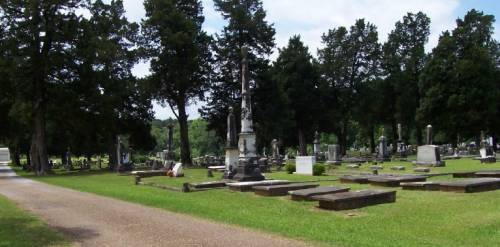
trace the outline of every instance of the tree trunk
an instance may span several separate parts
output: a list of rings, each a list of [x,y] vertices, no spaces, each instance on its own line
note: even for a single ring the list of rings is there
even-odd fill
[[[346,156],[347,152],[347,123],[343,123],[345,124],[342,124],[341,130],[339,138],[339,142],[341,150],[342,155],[345,156]]]
[[[190,147],[188,131],[188,121],[187,123],[188,118],[185,107],[186,109],[185,99],[182,99],[177,102],[178,110],[179,114],[178,115],[178,120],[180,128],[180,140],[181,144],[180,148],[181,154],[181,163],[186,166],[191,166],[192,164],[191,150]]]
[[[374,126],[371,126],[369,131],[370,139],[370,152],[371,154],[375,153],[375,149],[376,145],[375,139]]]
[[[11,161],[14,166],[21,166],[20,159],[20,153],[19,148],[15,146],[11,146],[10,148],[9,146],[10,157],[11,155]]]
[[[32,169],[31,166],[31,158],[29,149],[26,153],[26,158],[27,160],[26,167],[28,170]]]
[[[114,134],[110,134],[109,136],[108,134],[108,142],[107,140],[108,146],[108,167],[110,171],[114,171],[118,166],[117,165],[117,160],[116,143],[116,139]]]
[[[492,143],[493,149],[496,153],[497,149],[497,138],[495,134],[492,134]]]
[[[391,127],[392,129],[392,150],[391,150],[394,155],[397,151],[398,135],[397,123],[394,120]]]
[[[417,125],[416,128],[416,135],[417,145],[419,146],[423,145],[422,135],[422,131],[419,125]]]
[[[298,132],[299,148],[299,152],[300,156],[307,156],[307,145],[305,136],[303,131],[300,127],[298,130]]]
[[[40,101],[35,104],[33,117],[34,123],[34,130],[32,135],[30,153],[31,161],[31,165],[34,170],[36,174],[40,176],[45,175],[50,172],[50,166],[49,166],[45,140],[45,126],[44,113],[43,108]]]

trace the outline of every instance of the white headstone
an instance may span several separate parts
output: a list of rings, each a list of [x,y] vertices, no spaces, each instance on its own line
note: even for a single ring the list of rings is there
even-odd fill
[[[10,162],[10,153],[8,148],[0,148],[0,163],[6,163]]]
[[[232,148],[228,148],[227,150],[226,148],[225,162],[226,170],[230,171],[229,170],[229,168],[235,169],[237,166],[238,165],[239,153],[238,149]]]
[[[172,170],[174,178],[175,177],[180,177],[184,175],[183,170],[182,163],[177,163]]]
[[[315,156],[300,156],[296,157],[296,174],[313,175],[313,166],[316,162],[316,160]]]
[[[440,156],[439,147],[434,145],[425,145],[423,146],[419,146],[417,152],[417,158],[416,163],[417,165],[438,166],[444,166],[445,162],[441,160]]]

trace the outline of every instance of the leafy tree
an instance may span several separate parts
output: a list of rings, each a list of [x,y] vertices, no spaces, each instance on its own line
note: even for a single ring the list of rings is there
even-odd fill
[[[152,74],[148,79],[157,99],[169,105],[179,122],[181,138],[181,162],[189,166],[192,162],[188,131],[188,116],[185,109],[195,98],[203,98],[205,89],[208,83],[211,70],[210,63],[211,56],[210,49],[211,38],[201,29],[204,21],[201,2],[196,0],[146,0],[144,4],[146,11],[146,18],[142,23],[143,46],[147,57],[151,59],[151,68]]]
[[[346,148],[349,123],[353,116],[353,107],[357,107],[357,102],[360,97],[360,91],[365,84],[377,78],[380,72],[380,45],[378,42],[378,34],[375,26],[360,19],[351,27],[349,31],[344,27],[335,28],[330,30],[322,36],[322,42],[326,46],[318,51],[322,83],[322,89],[324,101],[326,105],[334,106],[323,110],[323,116],[324,116],[322,129],[326,131],[332,131],[336,134],[343,153],[345,154]]]
[[[416,111],[420,103],[420,95],[418,86],[418,82],[425,63],[426,56],[425,51],[425,45],[428,41],[428,37],[430,33],[430,19],[423,12],[418,12],[417,14],[409,13],[400,21],[395,24],[395,29],[390,33],[387,41],[383,47],[383,55],[382,64],[385,76],[385,84],[383,94],[388,102],[384,104],[386,110],[383,114],[383,121],[391,126],[393,137],[393,147],[396,148],[397,132],[397,123],[401,123],[406,127],[416,127],[416,136],[418,144],[422,144],[421,125],[416,125],[415,117]]]
[[[431,123],[444,132],[448,141],[455,143],[457,134],[465,138],[477,137],[481,130],[492,131],[491,126],[497,120],[498,98],[498,69],[496,61],[497,45],[496,41],[492,39],[494,17],[475,10],[470,10],[463,19],[457,19],[457,26],[452,33],[446,32],[441,36],[438,45],[433,51],[429,60],[424,69],[421,79],[421,92],[423,96],[421,106],[418,110],[418,121]]]
[[[241,100],[240,89],[241,91],[241,49],[246,46],[249,50],[248,55],[251,88],[253,88],[259,79],[263,79],[268,68],[269,63],[268,58],[275,46],[274,38],[275,32],[274,27],[265,20],[266,14],[261,0],[214,0],[215,8],[223,17],[229,23],[224,28],[221,33],[216,35],[216,40],[213,48],[215,55],[214,68],[215,74],[210,84],[209,95],[206,106],[202,107],[200,111],[202,117],[208,121],[208,127],[216,131],[217,135],[223,140],[226,134],[226,120],[229,107],[233,107],[236,117],[239,117]],[[258,97],[253,101],[258,105]],[[240,121],[236,121],[238,126]]]
[[[194,157],[198,157],[206,155],[223,155],[223,143],[216,137],[215,132],[211,130],[207,130],[207,122],[202,119],[197,119],[188,121],[190,140],[194,140],[190,143],[191,145],[192,153]],[[155,151],[161,151],[166,148],[167,132],[167,126],[170,124],[174,124],[174,143],[175,151],[178,155],[180,152],[180,133],[178,123],[172,119],[165,120],[152,120],[152,129],[151,131],[156,140],[156,144]]]
[[[316,119],[315,115],[318,111],[320,103],[317,100],[318,91],[317,86],[319,77],[317,69],[313,61],[313,57],[309,52],[307,48],[300,39],[300,36],[293,36],[289,41],[288,46],[280,50],[280,53],[274,65],[274,78],[287,97],[288,107],[292,112],[292,119],[294,123],[293,128],[289,133],[296,133],[299,146],[299,152],[302,156],[307,154],[307,140],[313,137]]]
[[[80,6],[80,1],[74,0],[57,1],[53,0],[49,1],[27,0],[28,1],[7,0],[0,2],[2,13],[0,22],[6,23],[9,27],[6,37],[17,42],[14,59],[18,64],[12,67],[16,70],[13,74],[16,79],[16,84],[21,85],[23,101],[31,104],[30,112],[31,116],[32,134],[30,151],[31,165],[39,175],[46,174],[50,169],[48,162],[46,140],[46,124],[45,120],[47,103],[49,99],[46,94],[50,84],[64,83],[68,77],[66,67],[70,58],[66,52],[72,44],[72,39],[78,22],[78,18],[75,12]]]

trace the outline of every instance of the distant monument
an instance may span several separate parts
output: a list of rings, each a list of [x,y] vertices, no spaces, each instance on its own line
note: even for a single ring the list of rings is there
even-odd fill
[[[397,149],[398,157],[400,161],[406,161],[407,159],[407,152],[404,141],[403,142],[402,135],[402,126],[399,122],[397,126],[398,132],[398,138]]]
[[[239,154],[237,139],[237,133],[234,113],[232,107],[229,107],[229,113],[227,119],[227,134],[225,152],[225,167],[224,179],[232,179],[236,172],[236,168],[238,164]]]
[[[238,165],[236,171],[236,175],[232,178],[239,181],[258,181],[266,179],[260,172],[256,150],[256,136],[253,130],[251,99],[249,84],[249,74],[247,54],[249,52],[245,46],[242,50],[242,94],[241,117],[241,131],[239,135],[239,140],[238,144],[239,152],[239,156]]]
[[[484,131],[481,131],[481,139],[480,158],[481,163],[495,163],[496,161],[496,157],[495,153],[493,149],[489,144],[486,139]]]
[[[384,161],[390,161],[390,158],[388,153],[387,144],[387,139],[385,136],[385,131],[383,127],[382,130],[382,134],[379,139],[379,149],[377,157],[377,160]]]
[[[318,157],[320,153],[320,136],[317,130],[314,135],[313,146],[313,152],[316,157]]]
[[[283,163],[283,159],[281,157],[279,149],[279,142],[277,139],[273,139],[271,143],[272,151],[272,164],[277,166],[280,167],[281,167]]]
[[[420,146],[418,147],[417,152],[417,159],[415,163],[416,165],[425,166],[445,166],[445,162],[441,160],[440,154],[439,147],[435,145],[431,145],[433,144],[432,133],[432,126],[428,124],[427,128],[426,139],[426,145]]]
[[[167,149],[163,151],[164,168],[167,169],[172,169],[175,165],[175,156],[173,140],[173,129],[174,125],[170,123],[167,127],[168,131],[166,132],[168,133],[167,140]]]
[[[117,138],[117,154],[116,152],[117,158],[117,171],[121,172],[133,170],[132,164],[130,159],[130,155],[128,143],[128,139],[127,138],[123,139],[122,137],[118,135]]]
[[[336,144],[332,144],[334,145],[328,145],[328,158],[327,162],[328,164],[341,165],[342,160],[341,158],[340,149],[340,145]]]
[[[73,168],[72,164],[71,151],[70,147],[67,147],[67,150],[65,156],[65,166],[66,170],[71,171]]]

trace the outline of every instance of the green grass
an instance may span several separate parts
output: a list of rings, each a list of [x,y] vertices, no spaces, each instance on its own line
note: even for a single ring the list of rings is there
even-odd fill
[[[462,194],[437,192],[404,191],[397,189],[397,203],[379,205],[355,210],[336,212],[317,209],[317,202],[294,202],[285,197],[269,198],[256,196],[252,193],[244,193],[234,192],[224,189],[190,193],[182,193],[145,186],[135,186],[133,177],[116,175],[111,173],[85,172],[69,174],[62,172],[56,175],[36,179],[44,182],[151,206],[222,222],[261,230],[292,238],[328,245],[341,246],[500,246],[500,191],[471,194]],[[216,180],[206,177],[206,170],[196,169],[188,169],[184,178],[157,177],[144,179],[144,181],[180,187],[184,182],[196,182]],[[432,172],[444,172],[486,169],[500,169],[500,164],[481,165],[477,160],[449,160],[445,168],[432,168]],[[344,167],[328,171],[332,175],[316,177],[286,174],[282,172],[276,172],[266,175],[271,178],[299,181],[320,179],[324,180],[336,178],[338,174],[362,172],[369,172],[369,165],[364,165],[360,171],[348,171]],[[392,173],[389,166],[404,165],[410,168],[412,164],[401,162],[383,163],[385,173]],[[353,189],[374,188],[368,185],[349,185]],[[321,182],[322,185],[341,185],[337,182]],[[450,175],[433,179],[450,179]],[[406,173],[411,173],[412,169],[407,169]],[[222,174],[216,173],[216,177]]]
[[[51,229],[42,221],[36,217],[16,207],[16,205],[2,196],[0,196],[0,246],[7,246],[11,247],[16,246],[20,247],[25,246],[69,246],[70,242],[63,237],[62,235]]]

